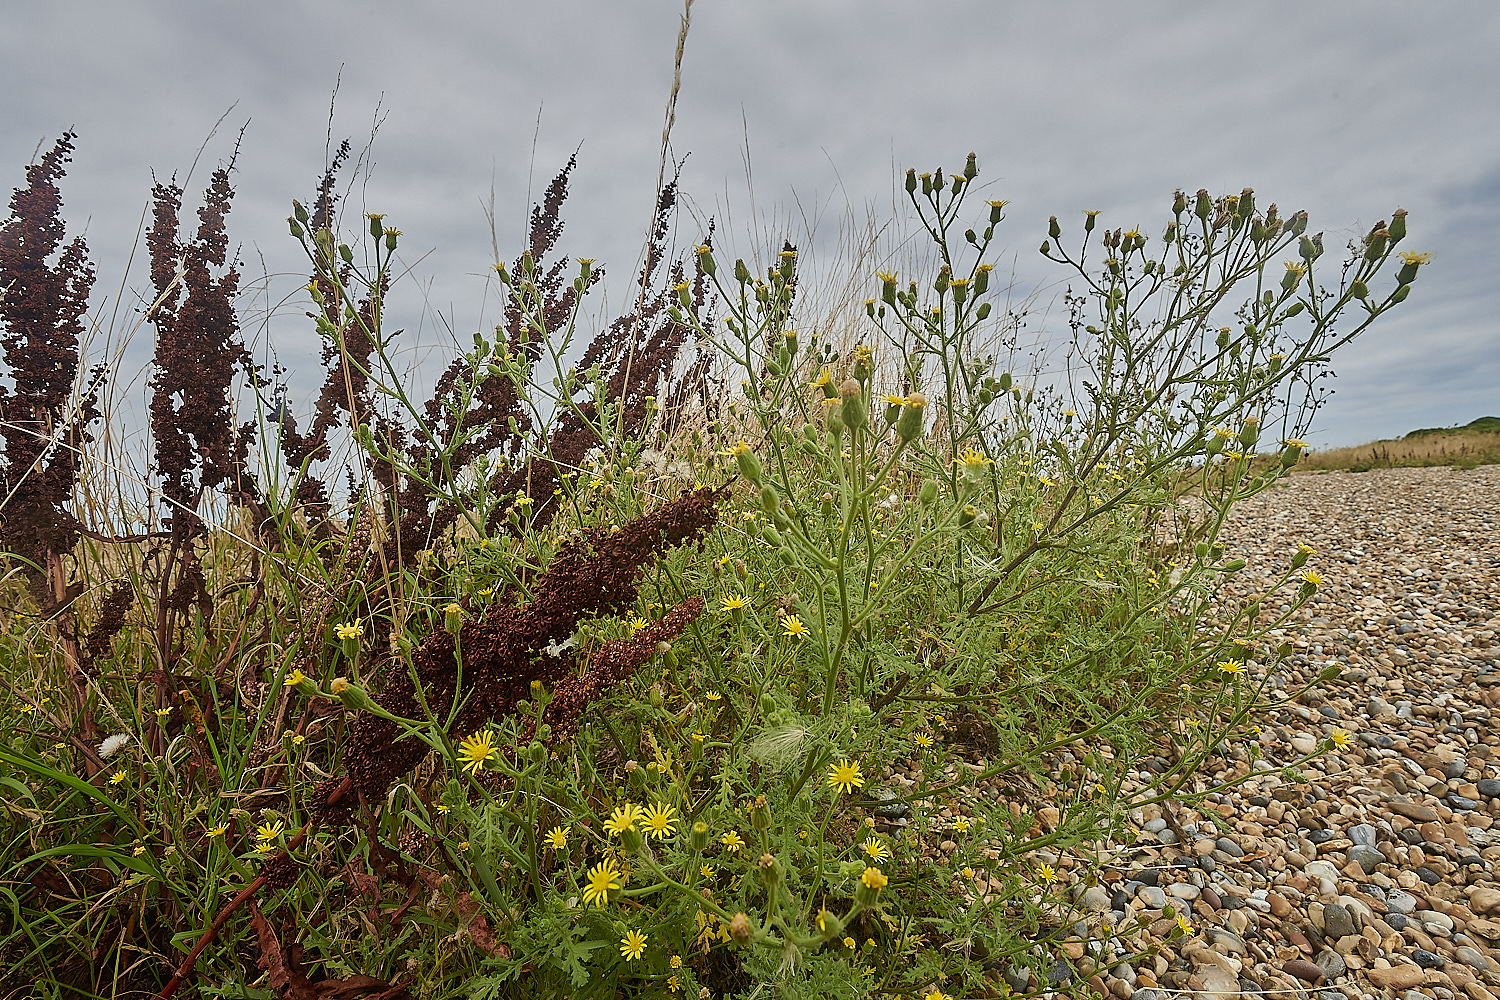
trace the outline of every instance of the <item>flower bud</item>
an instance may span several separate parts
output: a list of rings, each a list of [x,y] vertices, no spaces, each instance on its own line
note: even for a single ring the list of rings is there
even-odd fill
[[[1061,235],[1060,225],[1056,216],[1051,216],[1049,222],[1048,235],[1053,239],[1059,239]]]
[[[1182,190],[1179,189],[1174,192],[1174,198],[1172,208],[1174,215],[1180,216],[1187,208],[1187,203],[1186,196]]]
[[[694,823],[691,829],[689,841],[691,849],[696,852],[701,852],[706,849],[709,841],[709,828],[705,822],[700,820]]]
[[[821,910],[816,918],[820,936],[823,941],[835,940],[843,936],[845,928],[843,920],[828,910]]]
[[[1389,236],[1389,232],[1381,222],[1366,238],[1366,248],[1364,259],[1371,262],[1379,260],[1386,251]]]
[[[1295,465],[1300,458],[1302,451],[1306,446],[1305,442],[1295,439],[1290,439],[1284,442],[1285,446],[1280,459],[1281,464],[1284,469],[1290,468]]]
[[[738,470],[741,476],[753,484],[760,486],[763,476],[763,470],[758,458],[752,450],[742,444],[736,451],[736,461]]]
[[[842,399],[841,414],[843,424],[858,431],[867,426],[868,419],[859,382],[851,378],[845,381],[840,388],[840,395]]]
[[[906,174],[905,183],[905,190],[909,195],[914,194],[917,189],[917,176],[914,168],[909,168]]]
[[[1393,214],[1392,219],[1388,227],[1388,233],[1391,245],[1393,245],[1401,241],[1406,236],[1406,219],[1408,212],[1404,209],[1397,209]]]
[[[297,219],[293,217],[288,217],[288,221],[291,235],[299,240],[303,238],[304,232]]]
[[[294,199],[293,202],[294,216],[297,221],[305,225],[309,223],[309,214],[303,205],[298,201]]]
[[[888,884],[888,878],[879,868],[867,867],[862,874],[860,881],[855,890],[855,901],[857,906],[868,907],[874,904],[880,891]]]
[[[1200,220],[1207,220],[1212,211],[1212,201],[1206,189],[1200,189],[1196,194],[1194,213]]]
[[[383,228],[382,221],[384,216],[381,214],[368,214],[367,217],[369,224],[369,232],[372,237],[378,239],[383,235]]]
[[[771,820],[765,796],[761,795],[752,801],[749,812],[749,816],[752,827],[760,832],[769,828]]]
[[[1249,417],[1245,421],[1237,438],[1238,442],[1247,450],[1252,449],[1255,445],[1258,439],[1260,420],[1256,417]]]
[[[738,283],[743,284],[751,283],[752,277],[743,259],[737,259],[734,268],[734,275]]]
[[[1390,297],[1391,303],[1398,303],[1404,301],[1408,295],[1412,286],[1409,284],[1403,284],[1393,291]]]
[[[389,252],[394,252],[397,246],[397,240],[401,232],[396,229],[388,229],[383,232],[385,249]]]
[[[1368,299],[1369,291],[1367,284],[1361,280],[1356,280],[1350,285],[1350,290],[1354,297],[1360,300]]]
[[[970,152],[967,157],[963,173],[964,180],[971,180],[978,174],[977,159],[975,152]]]
[[[1304,544],[1299,546],[1298,550],[1293,555],[1291,561],[1291,566],[1294,570],[1299,569],[1306,564],[1309,557],[1315,550],[1311,547]]]
[[[344,677],[334,678],[330,685],[330,692],[337,697],[346,708],[356,711],[369,711],[378,707],[366,690],[361,686],[350,682]]]
[[[977,509],[972,505],[966,505],[960,513],[958,521],[958,527],[962,529],[967,529],[973,525],[977,516]]]
[[[925,507],[929,507],[937,501],[939,488],[937,482],[931,479],[927,479],[923,483],[920,489],[919,496],[920,503]]]
[[[766,853],[761,856],[757,865],[757,872],[770,898],[774,898],[779,888],[784,871],[780,863],[773,855]]]
[[[700,268],[704,274],[711,278],[716,274],[716,266],[712,253],[712,249],[708,244],[696,247],[697,260]]]
[[[916,390],[908,394],[906,405],[897,424],[897,434],[900,440],[908,443],[920,436],[923,431],[924,411],[928,401],[924,394]]]

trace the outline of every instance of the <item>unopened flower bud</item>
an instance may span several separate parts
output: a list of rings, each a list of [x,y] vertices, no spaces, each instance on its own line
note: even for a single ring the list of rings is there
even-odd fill
[[[931,479],[926,479],[922,485],[919,494],[919,501],[924,507],[928,507],[935,503],[938,497],[939,488],[937,482]]]
[[[917,188],[917,175],[914,168],[909,168],[906,174],[904,188],[909,195],[916,193]]]
[[[840,387],[840,395],[842,399],[841,414],[843,423],[849,427],[857,430],[862,429],[867,425],[868,420],[859,382],[853,379],[848,379]]]
[[[696,852],[701,852],[706,849],[709,841],[709,826],[701,820],[694,823],[691,829],[689,841],[691,849]]]
[[[1246,419],[1237,438],[1238,442],[1247,450],[1254,447],[1258,439],[1260,420],[1256,417],[1251,417]]]
[[[1056,216],[1051,216],[1049,220],[1048,234],[1051,239],[1059,239],[1061,235],[1060,225]]]
[[[765,796],[758,796],[750,805],[749,816],[752,827],[757,830],[763,831],[769,828],[771,820]]]
[[[1393,245],[1401,241],[1406,236],[1406,219],[1408,212],[1404,209],[1397,209],[1393,214],[1392,219],[1388,227],[1389,242]]]
[[[1361,280],[1356,280],[1350,285],[1350,290],[1354,297],[1361,300],[1367,299],[1369,295],[1369,290],[1367,284]]]
[[[924,414],[928,401],[924,394],[918,391],[913,391],[907,395],[907,401],[897,424],[897,434],[901,441],[909,443],[920,436],[923,430]]]

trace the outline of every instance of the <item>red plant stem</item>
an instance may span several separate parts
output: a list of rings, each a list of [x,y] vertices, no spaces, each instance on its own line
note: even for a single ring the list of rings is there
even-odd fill
[[[216,937],[231,915],[259,890],[267,878],[262,874],[256,878],[221,910],[205,933],[179,966],[170,980],[156,996],[156,1000],[171,1000],[187,977],[191,975],[198,957]],[[308,834],[315,825],[317,820],[309,820],[299,832],[289,840],[286,847],[277,857],[285,857],[304,842]],[[329,797],[330,804],[337,801],[348,787],[347,777],[343,787],[334,791]]]

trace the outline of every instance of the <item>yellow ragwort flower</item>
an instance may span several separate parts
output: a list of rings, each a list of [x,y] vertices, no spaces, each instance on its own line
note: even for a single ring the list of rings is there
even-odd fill
[[[582,897],[584,903],[603,907],[608,901],[610,892],[622,888],[619,880],[621,876],[619,871],[615,868],[613,860],[607,859],[588,871],[586,886],[583,890]]]
[[[647,837],[653,837],[660,839],[675,833],[675,808],[668,804],[659,803],[646,808],[642,814],[642,819]]]
[[[629,930],[620,941],[620,954],[628,961],[632,962],[638,960],[644,952],[647,941],[647,936],[638,930]]]
[[[722,835],[720,840],[726,850],[732,853],[740,851],[744,847],[744,842],[736,830],[731,830]]]
[[[890,858],[891,854],[887,845],[872,837],[861,844],[861,848],[873,861],[882,862]]]
[[[1330,732],[1328,737],[1330,742],[1335,748],[1340,749],[1350,744],[1351,740],[1350,734],[1344,730],[1335,728]]]
[[[498,756],[498,751],[494,745],[492,733],[486,729],[477,732],[461,741],[458,754],[460,760],[464,761],[463,771],[477,773],[490,760]]]
[[[570,831],[569,827],[555,826],[545,836],[545,841],[549,847],[556,851],[566,850]]]
[[[295,669],[285,676],[283,683],[284,686],[294,688],[303,683],[306,678],[305,674],[299,669]]]
[[[364,625],[359,622],[349,622],[335,625],[336,635],[340,640],[349,639],[358,639],[362,637],[364,633]]]
[[[1242,673],[1244,669],[1243,664],[1233,660],[1225,660],[1217,662],[1216,666],[1219,671],[1227,675],[1234,675]]]
[[[721,603],[721,611],[726,613],[738,610],[742,610],[746,607],[746,603],[743,598],[736,596],[726,596]]]
[[[606,833],[612,836],[616,836],[635,829],[636,823],[642,816],[642,809],[629,801],[613,810],[609,818],[604,822],[603,827]]]
[[[1037,875],[1040,880],[1050,885],[1056,882],[1058,877],[1056,872],[1050,864],[1043,863],[1037,870]]]
[[[913,742],[923,749],[931,748],[934,744],[933,738],[925,733],[917,733],[913,735]]]
[[[878,892],[888,884],[889,879],[880,869],[872,867],[866,867],[861,877],[862,883],[868,888]]]
[[[126,771],[122,769],[112,774],[109,779],[109,782],[114,785],[120,784],[126,780],[127,776]]]
[[[830,767],[828,774],[828,784],[839,789],[845,794],[850,794],[856,788],[862,787],[864,780],[858,763],[852,762],[847,759],[841,759],[838,764]]]
[[[787,615],[780,618],[780,622],[784,630],[784,634],[789,637],[799,638],[809,634],[807,628],[797,615]]]

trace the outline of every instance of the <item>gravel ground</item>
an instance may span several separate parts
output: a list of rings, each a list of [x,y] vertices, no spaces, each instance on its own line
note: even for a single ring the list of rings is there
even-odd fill
[[[1131,814],[1141,832],[1133,845],[1118,849],[1100,884],[1071,886],[1087,935],[1105,940],[1103,954],[1077,942],[1062,945],[1090,976],[1087,985],[1108,996],[1149,1000],[1181,998],[1500,997],[1500,732],[1491,728],[1491,713],[1500,708],[1500,466],[1466,471],[1437,468],[1299,475],[1236,509],[1222,537],[1229,557],[1249,560],[1228,591],[1235,598],[1266,591],[1300,543],[1317,549],[1306,565],[1326,578],[1318,593],[1272,641],[1292,643],[1294,655],[1273,680],[1294,693],[1333,662],[1344,668],[1340,678],[1316,686],[1263,719],[1258,762],[1240,745],[1204,770],[1198,788],[1254,770],[1247,782],[1199,807],[1216,810],[1228,833],[1191,809],[1147,807]],[[1303,767],[1312,784],[1284,782],[1279,769],[1313,750],[1338,729],[1351,736],[1349,744]],[[1070,973],[1062,962],[1045,985],[1011,968],[1006,977],[1016,991],[1063,985]],[[1168,905],[1191,922],[1193,933],[1172,938]],[[1032,863],[1055,863],[1064,882],[1073,878],[1068,858],[1037,854]],[[1110,930],[1143,920],[1150,926],[1127,936]],[[1160,953],[1130,962],[1121,959],[1155,945]]]

